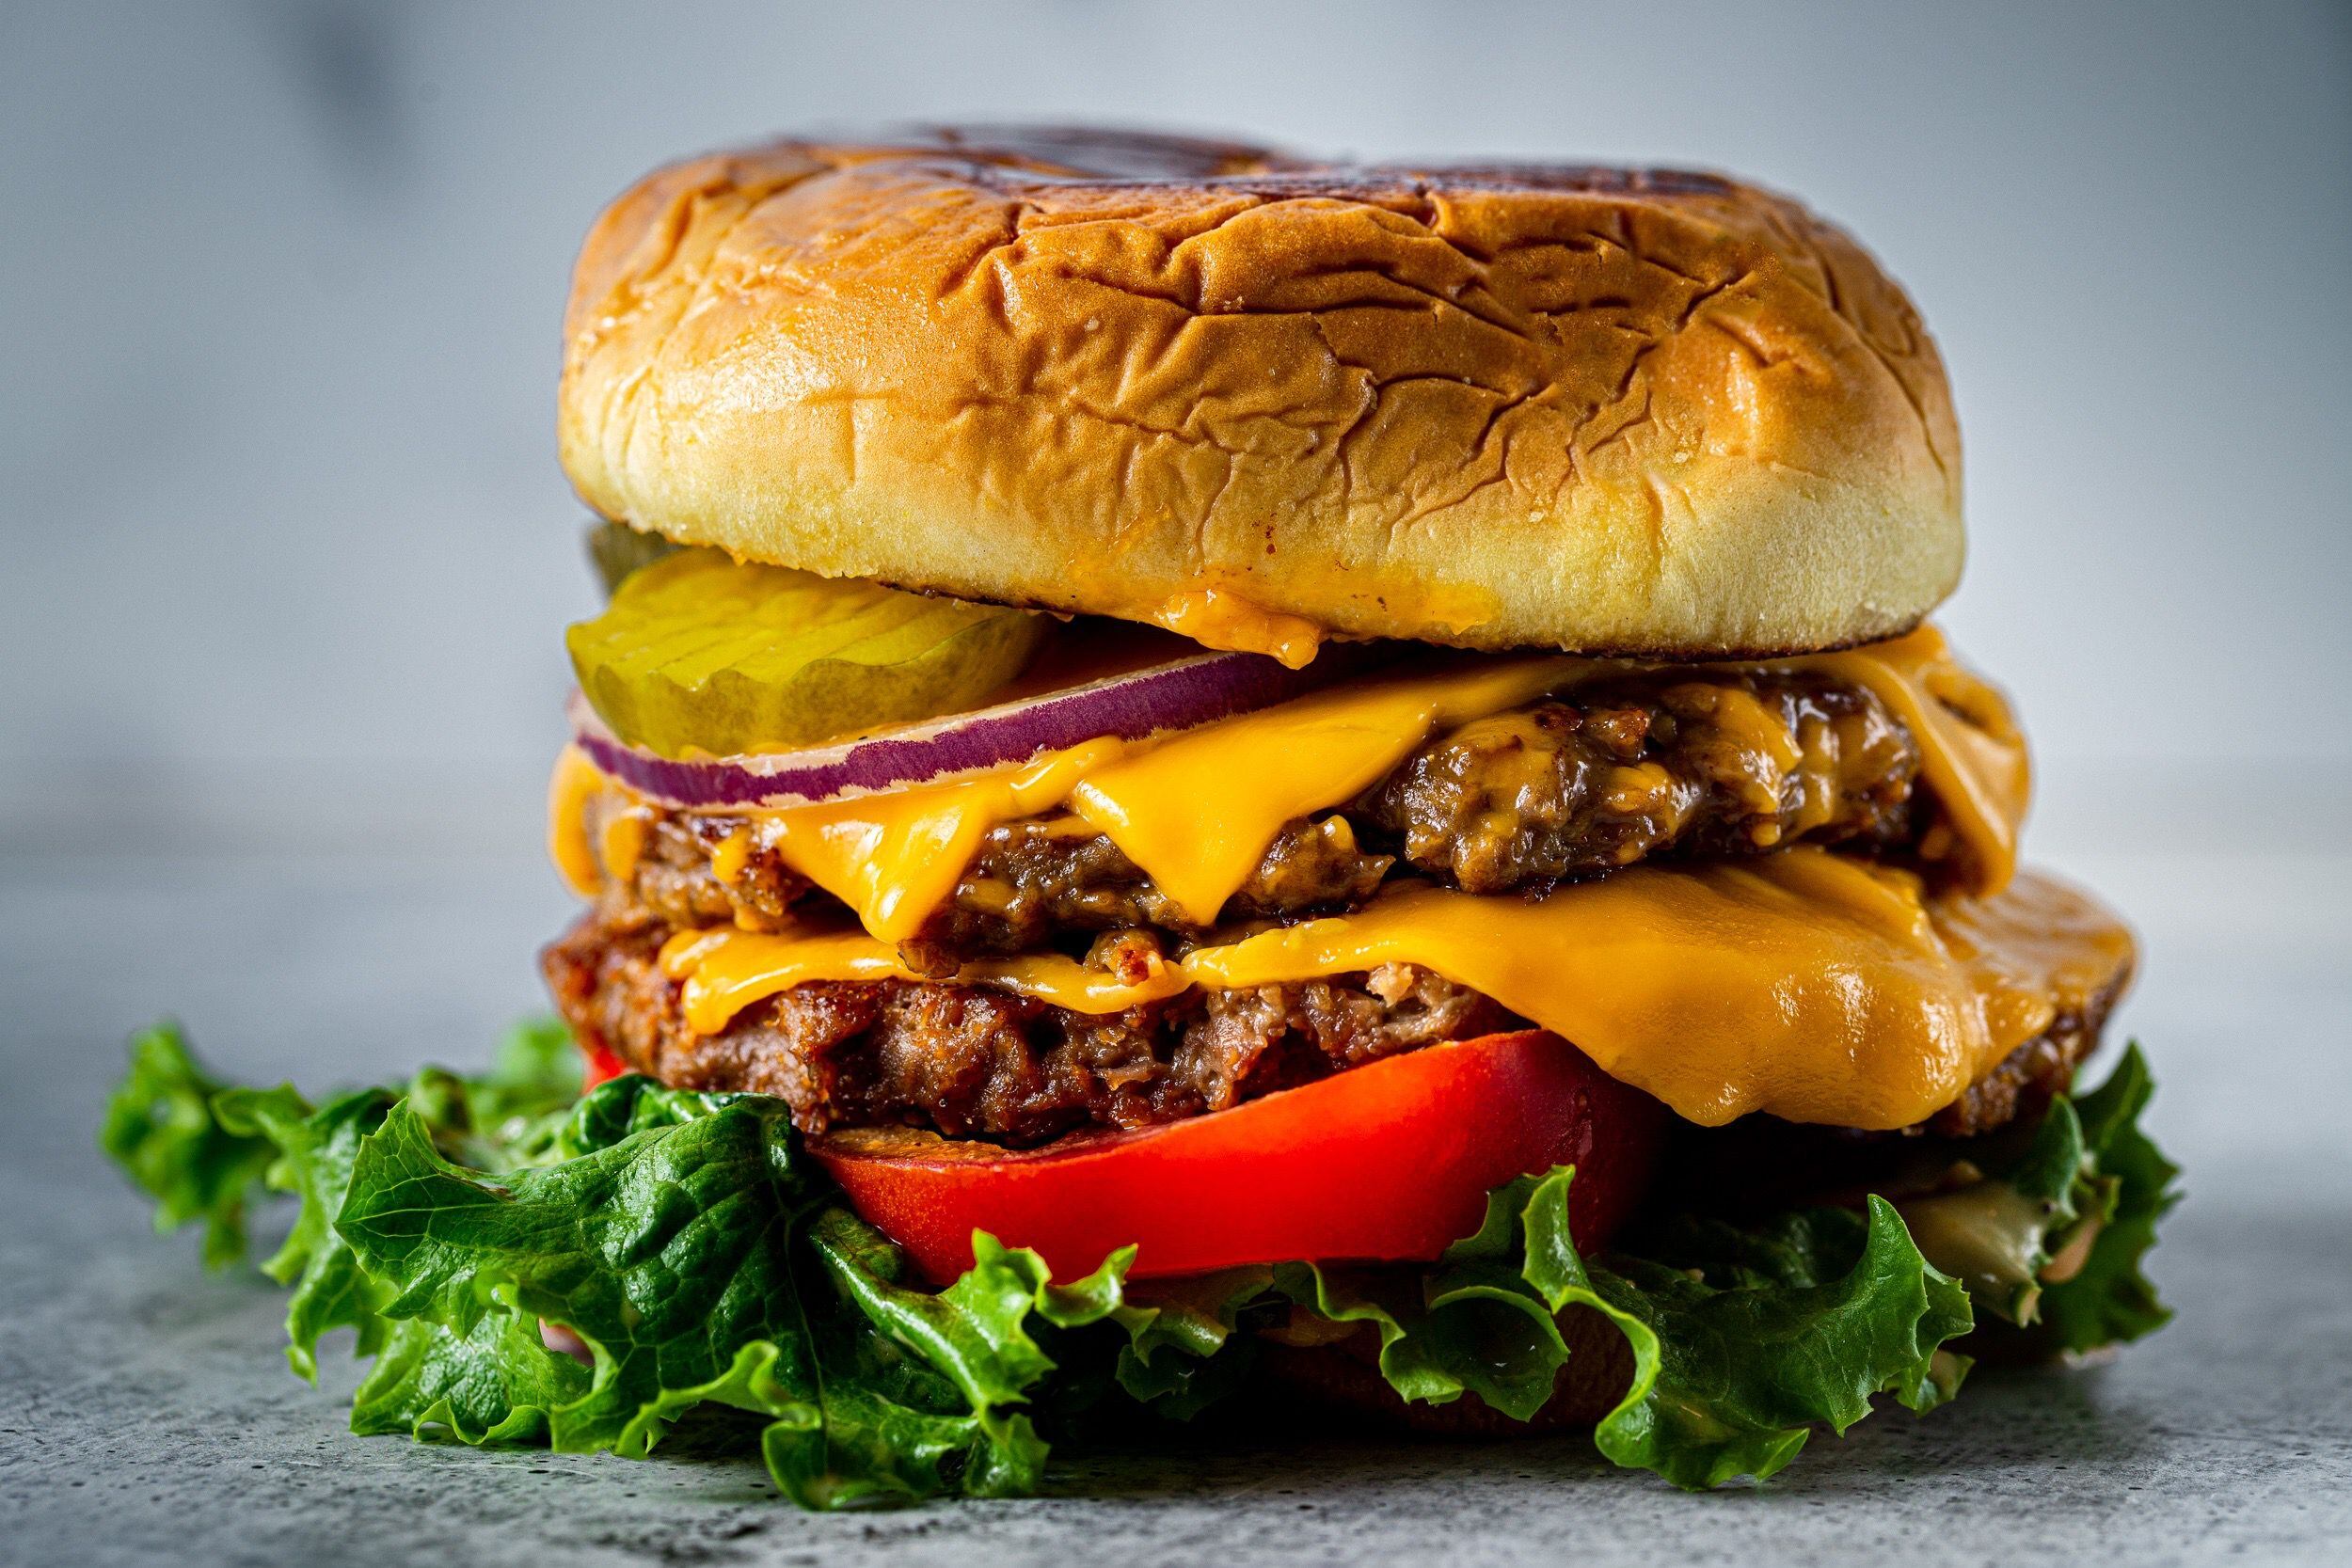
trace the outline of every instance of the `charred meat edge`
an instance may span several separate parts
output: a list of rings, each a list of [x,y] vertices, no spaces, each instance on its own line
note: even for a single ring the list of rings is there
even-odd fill
[[[1287,823],[1216,924],[1298,917],[1361,907],[1389,877],[1403,870],[1482,895],[1535,891],[1661,857],[1720,860],[1766,853],[1799,842],[1893,856],[1918,842],[1918,743],[1873,692],[1812,673],[1628,676],[1467,723],[1420,748],[1362,797],[1333,813]],[[904,956],[920,974],[947,974],[966,957],[1035,951],[1063,938],[1137,927],[1197,935],[1200,930],[1114,843],[1073,816],[1058,815],[999,824]],[[777,928],[796,912],[840,912],[759,838],[755,819],[665,811],[608,792],[596,810],[636,816],[642,847],[623,883],[633,901],[670,925]],[[754,835],[739,872],[723,880],[712,866],[715,849],[737,832]]]
[[[544,954],[543,964],[559,1008],[579,1037],[673,1087],[764,1093],[785,1100],[802,1132],[904,1125],[1027,1148],[1082,1129],[1136,1129],[1197,1117],[1429,1044],[1529,1026],[1494,1001],[1414,964],[1391,964],[1364,973],[1233,990],[1194,990],[1113,1014],[1086,1014],[1001,990],[946,981],[811,982],[747,1008],[717,1034],[697,1034],[685,1021],[679,985],[661,973],[657,953],[669,929],[614,904],[593,911]],[[2095,1044],[2112,990],[2021,1046],[1916,1132],[1968,1137],[2037,1114]],[[1114,972],[1157,945],[1148,931],[1103,938],[1091,960]]]

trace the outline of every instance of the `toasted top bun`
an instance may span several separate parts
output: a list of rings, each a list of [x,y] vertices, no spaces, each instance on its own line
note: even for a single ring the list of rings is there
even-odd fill
[[[1073,129],[922,133],[886,143],[789,142],[679,164],[645,179],[606,211],[586,239],[570,298],[560,424],[562,461],[583,498],[607,517],[748,559],[972,597],[1160,622],[1216,645],[1293,648],[1321,633],[1687,657],[1793,653],[1889,636],[1914,625],[1955,586],[1963,555],[1958,434],[1942,361],[1906,295],[1851,238],[1786,198],[1713,175],[1562,166],[1362,166],[1312,164],[1238,145]]]

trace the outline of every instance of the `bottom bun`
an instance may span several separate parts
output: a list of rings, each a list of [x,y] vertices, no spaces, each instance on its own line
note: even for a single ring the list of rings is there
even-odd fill
[[[1557,1323],[1571,1354],[1558,1373],[1550,1398],[1532,1418],[1522,1421],[1494,1409],[1473,1393],[1443,1404],[1405,1401],[1377,1371],[1377,1335],[1368,1326],[1333,1344],[1300,1346],[1268,1339],[1261,1345],[1259,1370],[1267,1381],[1324,1404],[1372,1418],[1395,1429],[1438,1436],[1492,1437],[1592,1427],[1609,1414],[1630,1387],[1634,1368],[1631,1349],[1623,1335],[1606,1316],[1589,1307],[1574,1306],[1561,1314]]]

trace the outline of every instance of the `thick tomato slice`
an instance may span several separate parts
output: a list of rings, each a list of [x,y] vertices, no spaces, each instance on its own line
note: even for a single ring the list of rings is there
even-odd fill
[[[1628,1214],[1645,1189],[1666,1115],[1656,1101],[1610,1078],[1559,1037],[1532,1030],[1430,1046],[1202,1117],[1133,1132],[1077,1136],[1028,1152],[912,1132],[870,1130],[815,1137],[808,1146],[862,1215],[903,1246],[926,1277],[945,1283],[971,1266],[974,1229],[1040,1252],[1058,1278],[1084,1275],[1120,1246],[1137,1244],[1134,1276],[1169,1276],[1288,1259],[1430,1259],[1480,1224],[1486,1193],[1518,1176],[1572,1163],[1571,1228],[1581,1248],[1598,1246]]]
[[[618,1055],[600,1044],[582,1039],[577,1042],[583,1057],[582,1093],[592,1090],[606,1082],[632,1070]]]

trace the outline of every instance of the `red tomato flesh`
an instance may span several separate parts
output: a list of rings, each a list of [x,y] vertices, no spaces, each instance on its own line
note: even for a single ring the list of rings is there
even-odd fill
[[[1041,1253],[1058,1279],[1085,1275],[1120,1246],[1138,1245],[1133,1277],[1186,1275],[1246,1264],[1295,1260],[1428,1260],[1480,1225],[1486,1193],[1518,1176],[1574,1164],[1570,1227],[1580,1249],[1598,1248],[1633,1209],[1646,1185],[1667,1114],[1655,1100],[1610,1078],[1557,1035],[1530,1031],[1433,1045],[1199,1117],[1130,1132],[1082,1134],[1026,1152],[921,1133],[864,1131],[811,1138],[807,1148],[842,1187],[857,1212],[904,1247],[925,1277],[945,1284],[971,1266],[974,1229]]]
[[[578,1040],[583,1059],[581,1090],[583,1094],[610,1080],[633,1070],[616,1054],[602,1045],[585,1040]]]

